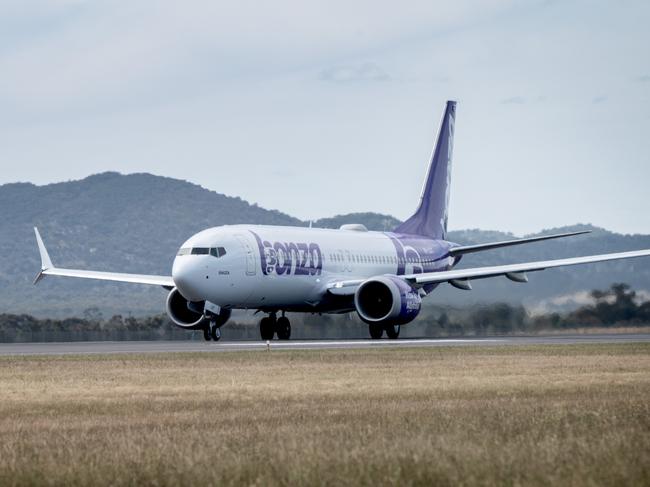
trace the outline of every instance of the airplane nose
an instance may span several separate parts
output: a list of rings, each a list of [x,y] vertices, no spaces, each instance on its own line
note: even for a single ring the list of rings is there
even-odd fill
[[[175,259],[172,268],[172,278],[176,287],[183,297],[191,301],[201,301],[206,299],[205,293],[202,286],[203,282],[201,278],[205,279],[205,271],[204,273],[202,267],[197,261],[201,259],[194,256],[180,256]]]

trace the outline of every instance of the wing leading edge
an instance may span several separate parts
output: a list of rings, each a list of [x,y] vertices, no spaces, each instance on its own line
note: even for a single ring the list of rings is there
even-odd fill
[[[72,277],[112,281],[163,286],[169,288],[175,287],[172,276],[147,275],[84,270],[58,268],[53,265],[49,255],[37,228],[35,227],[35,233],[41,259],[41,270],[34,280],[34,284],[38,283],[46,275],[57,276]]]

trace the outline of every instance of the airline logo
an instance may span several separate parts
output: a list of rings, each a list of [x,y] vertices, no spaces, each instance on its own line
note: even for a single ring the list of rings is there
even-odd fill
[[[257,242],[260,256],[261,270],[264,275],[321,275],[323,262],[321,250],[319,245],[315,243],[293,242],[271,242],[267,240],[262,240],[259,235],[251,231]]]

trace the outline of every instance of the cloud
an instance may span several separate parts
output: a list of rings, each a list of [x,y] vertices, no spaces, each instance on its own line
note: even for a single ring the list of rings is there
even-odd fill
[[[155,92],[163,99],[170,99],[181,90],[196,94],[198,87],[208,90],[221,80],[237,80],[246,76],[255,79],[257,73],[267,76],[317,66],[331,65],[369,52],[380,52],[395,45],[432,36],[512,8],[515,0],[487,0],[479,5],[470,0],[440,3],[434,8],[428,0],[410,0],[404,3],[336,0],[255,2],[251,0],[236,2],[149,0],[134,2],[92,2],[81,0],[9,0],[0,3],[0,100],[22,109],[41,110],[49,108],[66,110],[98,101],[113,107],[117,102],[129,105]],[[329,79],[342,81],[355,79],[376,80],[387,78],[387,74],[375,66],[332,68]]]
[[[391,78],[384,70],[374,63],[365,63],[357,66],[336,66],[320,71],[319,79],[330,82],[343,83],[365,81],[386,81]]]
[[[650,82],[650,75],[642,75],[644,76],[639,76],[637,79],[637,81],[644,83],[646,83]]]
[[[524,97],[516,96],[514,97],[506,98],[501,101],[501,104],[506,104],[504,105],[511,104],[517,104],[521,105],[526,103],[526,101]]]
[[[600,95],[593,98],[592,101],[593,104],[600,104],[605,102],[608,100],[608,96],[606,95]]]

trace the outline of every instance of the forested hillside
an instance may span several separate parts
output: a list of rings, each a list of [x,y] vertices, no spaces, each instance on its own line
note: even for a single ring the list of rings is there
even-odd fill
[[[86,308],[99,308],[106,317],[115,314],[147,315],[163,311],[165,290],[151,287],[60,278],[46,278],[36,287],[31,283],[40,265],[32,227],[38,226],[55,263],[60,266],[143,273],[169,273],[174,255],[182,242],[192,234],[207,227],[236,223],[255,223],[277,225],[309,225],[278,210],[268,210],[234,197],[229,197],[187,182],[148,174],[121,175],[116,173],[103,173],[80,180],[41,186],[19,183],[0,186],[0,313],[29,313],[43,317],[82,316]],[[627,282],[641,293],[650,289],[650,259],[633,260],[553,270],[531,274],[529,284],[515,284],[503,278],[476,281],[472,292],[460,291],[444,284],[428,299],[430,303],[460,305],[500,301],[531,306],[559,307],[575,305],[569,297],[596,288],[607,288],[612,282]],[[646,248],[650,248],[650,235],[621,235],[593,227],[593,233],[589,235],[466,256],[460,265],[464,267],[507,263]],[[315,227],[337,227],[344,223],[363,223],[371,230],[390,230],[399,222],[394,217],[372,213],[358,213],[320,219],[312,223]],[[465,244],[513,238],[512,234],[481,230],[450,231],[450,240]],[[550,229],[542,233],[567,231],[588,227],[579,225],[574,227]]]

